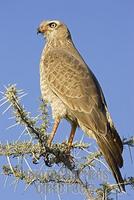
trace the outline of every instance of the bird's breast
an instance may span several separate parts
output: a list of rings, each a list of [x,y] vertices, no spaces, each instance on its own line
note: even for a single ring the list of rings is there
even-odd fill
[[[52,109],[52,114],[54,119],[59,118],[59,119],[66,118],[70,119],[72,121],[76,120],[74,118],[74,117],[70,111],[67,107],[62,101],[53,91],[50,87],[48,82],[47,79],[48,73],[50,73],[48,69],[48,72],[47,70],[44,63],[45,63],[43,57],[40,62],[40,85],[42,97],[51,107]]]

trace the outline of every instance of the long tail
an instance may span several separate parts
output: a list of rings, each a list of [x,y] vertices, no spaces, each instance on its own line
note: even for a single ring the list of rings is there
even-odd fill
[[[99,146],[104,156],[104,157],[108,164],[111,170],[116,181],[121,192],[125,192],[125,188],[124,181],[122,177],[121,173],[119,169],[120,168],[123,166],[123,161],[121,153],[122,153],[123,147],[121,140],[116,130],[114,130],[116,129],[112,130],[112,134],[111,131],[106,135],[100,134],[96,134],[96,139]]]

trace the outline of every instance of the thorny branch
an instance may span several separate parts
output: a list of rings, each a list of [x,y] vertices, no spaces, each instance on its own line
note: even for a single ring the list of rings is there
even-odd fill
[[[4,94],[6,98],[10,103],[12,106],[14,114],[16,117],[16,122],[21,125],[25,126],[27,131],[31,134],[34,139],[37,139],[41,146],[41,153],[39,157],[43,157],[46,164],[46,165],[50,166],[54,163],[61,163],[61,162],[65,164],[65,166],[71,170],[75,167],[74,164],[74,163],[67,151],[66,152],[67,146],[65,142],[64,144],[59,146],[58,143],[56,146],[56,144],[51,147],[48,147],[47,142],[49,136],[46,133],[46,123],[45,126],[43,124],[39,127],[36,126],[36,120],[32,119],[26,111],[22,105],[21,107],[19,100],[20,98],[18,97],[19,93],[14,85],[12,85],[7,88]]]
[[[44,152],[44,148],[43,150],[40,144],[41,143],[32,144],[34,143],[26,141],[24,142],[13,142],[9,144],[0,144],[0,156],[13,156],[15,157],[30,154],[28,155],[38,154],[42,155]],[[88,146],[89,145],[84,143],[78,144],[80,143],[75,142],[72,147],[73,149],[78,148],[87,148]],[[61,144],[54,144],[53,143],[52,148],[56,148],[61,149],[63,145]]]
[[[6,156],[8,161],[8,165],[3,165],[3,173],[6,175],[13,175],[17,180],[19,179],[24,180],[26,184],[31,185],[36,182],[43,184],[50,183],[50,182],[57,183],[72,184],[70,185],[76,184],[80,186],[85,194],[87,199],[94,199],[98,200],[103,199],[110,200],[111,191],[119,189],[118,188],[117,184],[107,184],[109,183],[102,184],[98,189],[97,187],[92,190],[87,182],[82,180],[81,176],[85,168],[95,167],[96,160],[100,161],[102,155],[100,151],[92,152],[86,157],[82,155],[78,161],[75,157],[68,154],[67,149],[67,143],[65,142],[61,144],[57,143],[54,144],[50,147],[48,147],[47,142],[49,136],[46,131],[48,125],[48,121],[47,117],[48,115],[45,102],[42,102],[40,109],[41,113],[40,117],[31,118],[29,113],[25,110],[24,106],[21,105],[20,100],[26,94],[21,90],[17,90],[15,85],[10,85],[6,88],[5,92],[1,92],[3,96],[0,102],[2,102],[0,106],[2,106],[6,103],[10,104],[7,109],[2,113],[5,113],[10,108],[12,108],[13,114],[18,125],[24,126],[24,132],[31,135],[33,141],[18,141],[7,144],[0,144],[0,156]],[[44,160],[46,165],[50,167],[54,164],[63,164],[71,172],[71,176],[65,177],[59,173],[54,173],[48,174],[47,172],[43,172],[37,173],[32,170],[28,171],[22,170],[20,166],[16,166],[14,167],[11,165],[10,158],[19,157],[24,157],[28,154],[32,159],[34,164],[38,164],[40,159]],[[75,142],[72,146],[72,150],[77,149],[84,150],[88,149],[90,145],[83,142]],[[123,140],[123,144],[130,147],[134,147],[134,136],[129,139],[125,138]],[[130,185],[134,187],[134,177],[128,177],[125,181],[125,185]]]
[[[89,184],[89,186],[84,184],[81,179],[74,177],[72,173],[72,175],[68,174],[69,175],[65,178],[63,174],[60,174],[60,172],[56,173],[55,171],[50,172],[52,173],[42,172],[23,171],[17,166],[12,168],[14,169],[12,171],[10,167],[11,166],[5,165],[3,167],[3,173],[6,175],[14,175],[15,178],[23,180],[26,184],[30,184],[31,185],[34,183],[38,183],[42,184],[51,183],[64,184],[68,184],[72,185],[75,184],[80,185],[85,192],[86,193],[87,193],[89,198],[89,195],[91,200],[92,198],[92,196],[91,195],[93,191],[92,192],[92,187],[91,189]],[[113,190],[117,189],[118,188],[117,184],[110,184],[112,185],[106,184],[102,184],[101,187],[96,189],[96,192],[100,198],[101,196],[102,198],[104,194],[104,190],[108,191],[107,192],[107,194]],[[128,177],[128,178],[123,181],[125,181],[125,185],[131,185],[133,189],[134,187],[134,177]],[[98,197],[96,198],[97,200],[98,198]]]

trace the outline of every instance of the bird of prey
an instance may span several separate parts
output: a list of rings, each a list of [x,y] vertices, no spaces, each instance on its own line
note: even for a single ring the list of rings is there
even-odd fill
[[[49,147],[51,144],[61,119],[65,118],[66,119],[71,122],[71,130],[68,142],[68,147],[70,151],[73,140],[75,133],[77,127],[79,127],[90,137],[95,139],[104,157],[108,164],[119,187],[120,191],[125,191],[124,182],[121,173],[119,169],[123,166],[123,160],[122,155],[123,147],[122,142],[118,134],[108,111],[107,105],[100,85],[92,71],[88,67],[84,60],[76,48],[72,40],[71,35],[69,30],[65,24],[57,20],[50,20],[46,21],[43,21],[39,26],[37,31],[43,35],[46,40],[46,43],[41,56],[40,63],[40,81],[41,91],[43,99],[50,103],[52,110],[52,114],[55,121],[53,128],[48,141]]]

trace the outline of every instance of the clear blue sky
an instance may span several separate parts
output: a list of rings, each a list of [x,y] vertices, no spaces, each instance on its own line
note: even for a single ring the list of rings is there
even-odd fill
[[[3,85],[7,85],[9,83],[17,83],[18,87],[24,89],[28,94],[24,101],[30,111],[32,111],[35,115],[39,104],[38,99],[40,95],[39,80],[39,61],[44,42],[42,38],[36,36],[36,30],[41,21],[45,19],[58,19],[64,21],[68,26],[72,34],[74,42],[87,63],[88,63],[98,79],[103,89],[112,117],[121,136],[122,137],[127,137],[134,134],[134,69],[134,0],[88,0],[78,1],[69,0],[65,1],[61,0],[54,1],[50,0],[38,0],[40,1],[26,0],[21,1],[15,0],[1,0],[0,3],[0,84],[0,90],[3,90]],[[3,189],[4,180],[3,175],[0,179],[0,190],[1,198],[7,199],[22,200],[27,200],[31,198],[34,200],[40,199],[40,197],[34,190],[34,188],[29,189],[27,192],[23,192],[25,186],[21,184],[18,187],[16,192],[12,192],[14,187],[10,185],[11,181],[9,179],[7,186]],[[18,136],[14,129],[6,132],[5,128],[13,123],[7,119],[9,115],[0,116],[0,140],[4,141],[9,140],[15,140]],[[127,148],[124,151],[125,164],[124,165],[123,174],[127,176],[134,175],[134,164],[131,163]],[[60,137],[60,140],[65,139],[68,131],[68,126],[64,121],[60,126],[59,131],[64,130],[65,134]],[[130,193],[123,196],[119,199],[131,200],[134,195],[131,189]],[[69,195],[66,194],[61,196],[62,199],[68,199],[70,196],[70,200],[79,196]],[[49,199],[58,199],[58,196],[51,195],[46,198]],[[0,158],[0,165],[4,164],[3,163]],[[2,107],[0,111],[2,113]]]

